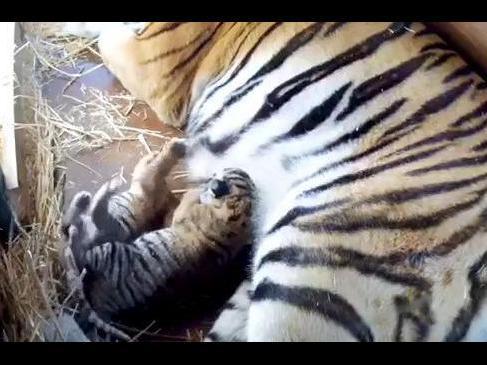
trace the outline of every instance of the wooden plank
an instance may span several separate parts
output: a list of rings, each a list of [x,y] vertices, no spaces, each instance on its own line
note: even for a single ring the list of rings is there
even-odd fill
[[[484,70],[484,74],[487,74],[487,22],[432,22],[431,25],[463,51]]]
[[[0,161],[8,189],[13,189],[18,187],[17,165],[15,141],[14,93],[14,78],[15,22],[0,22]]]

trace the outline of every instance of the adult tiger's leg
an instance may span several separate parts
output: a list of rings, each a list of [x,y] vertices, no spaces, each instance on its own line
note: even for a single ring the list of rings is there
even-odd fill
[[[223,307],[223,309],[206,337],[204,342],[211,342],[215,341],[220,342],[243,342],[247,341],[247,326],[248,312],[250,305],[250,281],[244,280],[235,293],[227,302]]]
[[[139,99],[145,101],[155,112],[162,122],[180,128],[186,123],[186,110],[192,90],[193,79],[198,65],[215,40],[221,24],[208,22],[156,22],[147,24],[139,33],[127,26],[110,27],[102,32],[99,39],[98,46],[104,63],[130,93]]]

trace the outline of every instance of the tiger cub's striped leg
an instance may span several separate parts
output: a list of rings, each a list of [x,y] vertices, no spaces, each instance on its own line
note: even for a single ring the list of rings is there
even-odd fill
[[[130,340],[130,337],[125,333],[101,318],[93,309],[86,297],[83,288],[83,278],[87,271],[80,272],[75,262],[72,250],[71,251],[72,240],[76,238],[78,234],[76,227],[72,226],[69,229],[68,235],[69,239],[68,246],[64,251],[64,255],[63,256],[68,286],[70,290],[72,297],[79,305],[79,321],[83,323],[87,322],[92,324],[97,329],[102,329],[106,334],[114,337],[114,338],[126,341]],[[83,199],[83,196],[79,196],[77,200]]]
[[[95,246],[106,242],[113,241],[123,242],[136,237],[142,232],[150,228],[154,221],[168,213],[177,202],[166,185],[164,179],[171,169],[185,153],[185,143],[179,139],[174,139],[165,144],[160,152],[147,155],[137,163],[134,169],[131,185],[127,192],[116,193],[122,182],[119,177],[111,180],[102,186],[93,197],[87,192],[81,192],[76,195],[69,206],[63,218],[62,229],[67,239],[69,227],[74,226],[78,230],[79,239],[73,241],[71,247],[74,257],[79,268],[84,267],[86,251]],[[161,222],[157,222],[161,228]]]
[[[63,217],[62,228],[66,238],[69,226],[74,224],[79,227],[83,221],[82,227],[92,232],[88,240],[94,243],[96,241],[104,242],[111,240],[123,241],[137,236],[142,232],[150,228],[151,224],[165,225],[160,222],[153,222],[163,217],[167,218],[166,223],[170,221],[172,212],[175,208],[178,202],[165,183],[165,178],[169,172],[185,153],[186,148],[183,140],[175,138],[165,144],[161,151],[147,155],[138,162],[133,171],[131,185],[127,191],[119,193],[118,189],[123,184],[120,177],[113,178],[102,186],[93,197],[87,192],[80,192],[75,195]]]
[[[156,222],[158,227],[164,226],[168,226],[172,220],[172,214],[179,202],[170,191],[165,181],[170,171],[184,156],[186,152],[185,139],[173,138],[164,145],[163,149],[159,152],[149,154],[139,161],[135,166],[130,187],[125,196],[129,198],[133,215],[138,219],[136,223],[138,232],[146,231],[155,227],[151,227],[152,220],[161,217],[165,217],[164,222]],[[126,213],[121,212],[122,215]]]
[[[215,322],[205,339],[205,342],[211,342],[215,341],[222,342],[243,342],[247,341],[247,325],[248,311],[250,304],[250,282],[246,279],[239,287],[235,293],[224,306],[222,311]]]

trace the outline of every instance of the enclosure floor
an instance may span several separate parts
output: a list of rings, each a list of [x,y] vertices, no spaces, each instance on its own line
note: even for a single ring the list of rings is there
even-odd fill
[[[100,186],[123,167],[124,175],[128,181],[135,163],[147,153],[140,141],[117,141],[106,147],[73,156],[77,162],[69,160],[66,163],[66,175],[65,200],[70,201],[74,193],[81,190],[86,190],[92,192],[96,191]],[[69,105],[70,100],[62,94],[74,97],[78,99],[86,100],[80,89],[82,85],[96,88],[112,95],[118,95],[123,88],[119,82],[104,66],[89,74],[78,79],[68,87],[69,81],[62,77],[54,78],[44,87],[43,94],[51,103],[54,108],[61,103]],[[182,136],[179,131],[161,122],[155,115],[149,107],[144,104],[138,104],[130,114],[128,126],[158,131],[168,136]],[[159,150],[165,141],[158,138],[147,136],[146,140],[152,151]],[[170,186],[174,189],[180,189],[184,187],[182,182],[168,179]],[[89,69],[97,64],[87,61],[80,61],[78,67]],[[145,109],[142,114],[140,109]],[[144,114],[144,119],[139,115]]]

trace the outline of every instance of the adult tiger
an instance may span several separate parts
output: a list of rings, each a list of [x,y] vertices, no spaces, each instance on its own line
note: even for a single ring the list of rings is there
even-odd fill
[[[421,24],[397,23],[194,23],[150,23],[136,33],[129,27],[112,25],[103,31],[98,44],[105,63],[134,95],[147,101],[165,123],[185,127],[190,143],[187,163],[193,179],[206,178],[228,166],[246,170],[256,185],[258,196],[253,218],[256,241],[248,300],[245,288],[239,290],[210,333],[209,339],[261,341],[351,341],[446,341],[487,339],[487,251],[486,240],[487,144],[487,99],[486,84],[448,45]]]

